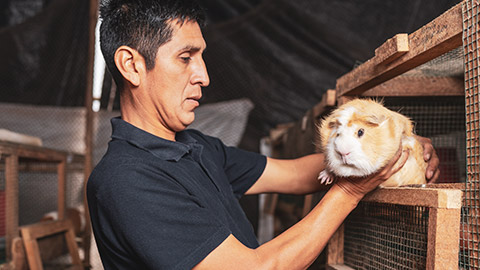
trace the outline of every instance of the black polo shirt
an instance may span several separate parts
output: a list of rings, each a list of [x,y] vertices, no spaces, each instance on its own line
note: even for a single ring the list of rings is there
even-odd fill
[[[258,244],[252,227],[241,208],[238,199],[252,186],[262,173],[266,164],[266,158],[261,155],[226,146],[218,139],[207,136],[195,130],[187,130],[177,133],[175,142],[162,139],[144,131],[118,118],[112,119],[113,134],[107,152],[92,173],[88,181],[87,190],[89,208],[96,241],[105,269],[190,269],[198,263],[231,234],[248,247],[257,248]]]

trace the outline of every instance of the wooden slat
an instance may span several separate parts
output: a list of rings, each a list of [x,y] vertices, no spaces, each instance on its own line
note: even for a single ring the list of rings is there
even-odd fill
[[[409,51],[396,59],[392,62],[386,65],[380,65],[379,61],[380,57],[374,57],[369,60],[352,71],[346,74],[337,80],[336,90],[338,96],[349,95],[358,95],[371,88],[433,59],[462,45],[462,12],[461,3],[459,3],[423,27],[408,36],[410,46]]]
[[[401,205],[420,206],[436,208],[459,209],[462,205],[463,192],[461,190],[453,189],[418,188],[410,187],[387,187],[383,188],[380,188],[364,197],[363,201],[383,203],[396,204]]]
[[[427,77],[405,76],[399,76],[387,81],[363,93],[362,96],[394,97],[401,96],[464,96],[465,91],[464,88],[464,82],[463,78],[449,77]]]
[[[10,268],[12,269],[17,270],[27,270],[28,268],[25,251],[22,239],[21,237],[15,237],[12,242],[12,259],[11,263],[14,265]],[[1,267],[0,267],[0,269],[5,269]]]
[[[389,63],[401,56],[409,51],[409,43],[408,34],[404,33],[396,35],[392,38],[388,40],[378,48],[375,51],[375,57],[378,59],[374,60],[379,64],[383,64],[384,65]]]
[[[344,262],[344,224],[342,224],[333,235],[329,240],[327,247],[327,265],[342,265]]]
[[[432,208],[429,212],[428,239],[426,269],[458,269],[459,240],[460,230],[460,223],[461,209],[440,209]]]
[[[21,227],[22,238],[25,248],[29,268],[33,270],[43,270],[43,267],[38,243],[37,239],[50,236],[58,234],[63,234],[69,250],[70,255],[72,260],[72,264],[81,267],[82,263],[79,255],[78,248],[76,243],[73,225],[69,219],[65,219],[63,220],[43,222]]]
[[[61,220],[65,217],[66,201],[66,160],[65,158],[57,165],[58,193],[57,203],[58,205],[58,219]]]
[[[329,270],[355,270],[355,269],[345,265],[341,264],[337,264],[333,265],[327,265],[326,269]]]
[[[18,200],[19,189],[18,178],[18,156],[14,155],[10,155],[5,157],[6,168],[5,173],[5,222],[6,234],[5,238],[6,242],[6,255],[7,261],[12,259],[12,243],[14,238],[18,236],[18,211],[19,207]]]
[[[63,160],[67,156],[67,152],[60,151],[47,148],[28,145],[19,144],[2,141],[0,141],[0,153],[10,153],[15,152],[18,156],[31,159],[47,161],[52,162],[57,162]]]
[[[316,118],[320,117],[323,114],[327,111],[329,107],[332,107],[336,105],[336,90],[329,89],[323,94],[322,99],[320,102],[313,107],[313,116]]]

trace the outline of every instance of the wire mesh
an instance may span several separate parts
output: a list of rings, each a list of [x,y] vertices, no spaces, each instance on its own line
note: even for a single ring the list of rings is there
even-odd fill
[[[363,202],[347,219],[345,225],[344,255],[345,264],[355,269],[426,269],[428,236],[428,220],[430,209],[426,207],[397,205],[368,202]],[[421,136],[430,138],[440,159],[440,172],[439,183],[465,183],[467,178],[465,170],[466,164],[466,141],[465,98],[461,96],[431,96],[426,97],[383,97],[384,105],[392,110],[400,112],[410,118],[415,123],[415,133]],[[463,70],[463,55],[460,47],[408,72],[402,76],[440,77],[453,76],[462,76]]]
[[[462,222],[460,242],[460,265],[462,269],[480,269],[479,231],[480,205],[480,162],[479,157],[480,153],[479,134],[479,106],[480,102],[479,95],[479,25],[479,5],[478,1],[468,0],[463,2],[462,6],[463,18],[463,41],[465,68],[465,97],[466,119],[466,140],[467,162],[466,166],[467,176],[467,181],[465,186],[464,201],[462,212]]]
[[[437,183],[448,183],[465,182],[466,176],[465,169],[465,101],[463,96],[450,96],[448,97],[426,97],[404,98],[385,98],[384,105],[395,111],[397,111],[407,116],[415,123],[415,133],[421,136],[430,138],[440,160],[440,175]]]
[[[426,263],[428,224],[429,209],[425,207],[392,205],[367,202],[361,202],[355,210],[349,216],[345,222],[344,247],[345,264],[356,269],[425,269]]]

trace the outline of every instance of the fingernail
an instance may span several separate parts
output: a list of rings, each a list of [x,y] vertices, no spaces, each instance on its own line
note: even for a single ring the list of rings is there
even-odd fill
[[[433,171],[432,170],[428,170],[427,173],[427,178],[430,179],[432,177],[433,173]]]
[[[430,158],[430,154],[426,154],[425,156],[426,160],[429,160]]]

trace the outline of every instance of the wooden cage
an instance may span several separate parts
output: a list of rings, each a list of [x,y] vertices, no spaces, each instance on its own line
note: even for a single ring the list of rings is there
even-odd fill
[[[338,79],[335,89],[327,91],[319,104],[307,112],[303,119],[289,126],[284,125],[272,131],[269,139],[273,148],[272,155],[276,157],[291,158],[316,152],[317,124],[332,109],[354,97],[380,97],[385,100],[400,99],[407,104],[438,99],[447,104],[456,100],[456,107],[461,119],[451,120],[458,125],[452,128],[449,135],[431,135],[442,165],[442,154],[455,148],[454,163],[455,174],[445,176],[439,184],[428,184],[424,187],[404,187],[379,189],[366,196],[331,239],[326,249],[326,269],[480,269],[479,233],[480,229],[479,216],[480,199],[479,170],[479,103],[479,63],[478,58],[479,2],[471,0],[464,0],[413,33],[400,33],[388,40],[375,50],[375,56]],[[447,67],[443,72],[431,75],[425,73],[425,65],[436,66],[446,58],[455,60],[456,68]],[[308,213],[323,194],[305,195],[304,214]],[[430,114],[441,119],[453,113],[445,107],[439,107]],[[437,149],[437,139],[441,137],[448,140]],[[441,167],[445,172],[449,167]]]

